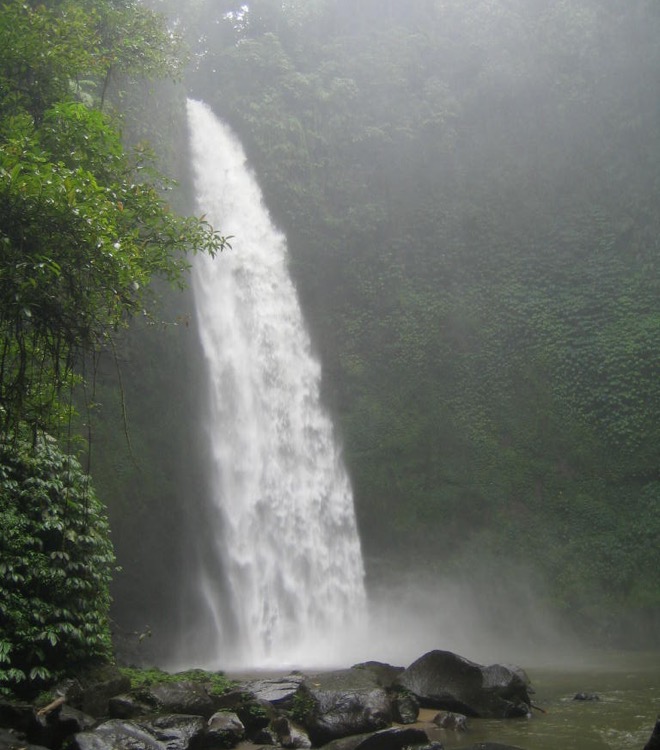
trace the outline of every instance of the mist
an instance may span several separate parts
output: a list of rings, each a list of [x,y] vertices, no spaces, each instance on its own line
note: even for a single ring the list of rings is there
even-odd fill
[[[288,238],[288,265],[322,371],[322,399],[333,420],[351,482],[365,563],[369,616],[368,634],[342,638],[338,661],[376,659],[403,665],[429,648],[448,648],[475,660],[573,664],[586,647],[646,647],[654,641],[660,603],[657,580],[660,485],[657,474],[660,415],[657,338],[660,118],[657,106],[659,13],[650,2],[482,2],[259,2],[244,4],[202,2],[175,9],[193,52],[185,92],[205,101],[239,136],[275,224]],[[187,612],[161,623],[172,602],[151,605],[141,618],[163,629],[158,654],[170,655],[183,633],[173,620],[190,626],[197,609],[186,548],[214,534],[195,530],[195,518],[172,544],[184,562],[166,579]],[[177,465],[177,508],[202,508],[206,493],[198,458]],[[187,445],[205,405],[191,407],[186,427]],[[186,356],[197,388],[201,358],[198,351]],[[150,569],[144,586],[162,585],[158,572]],[[192,349],[199,334],[193,321],[187,331]],[[145,504],[158,507],[157,492],[146,491]],[[182,386],[163,378],[165,395]],[[131,618],[141,619],[131,595]]]

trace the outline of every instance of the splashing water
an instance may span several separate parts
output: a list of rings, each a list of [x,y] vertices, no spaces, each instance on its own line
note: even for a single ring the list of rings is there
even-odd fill
[[[200,336],[207,366],[209,394],[206,424],[211,462],[211,501],[218,520],[212,553],[198,571],[197,579],[211,626],[198,652],[207,653],[206,662],[240,666],[324,665],[343,662],[345,642],[358,632],[366,615],[364,572],[350,484],[334,438],[332,424],[320,401],[320,365],[312,354],[299,303],[288,271],[286,240],[273,226],[240,144],[204,103],[188,100],[188,113],[197,208],[225,235],[233,235],[232,248],[217,259],[196,257],[193,267],[193,284]],[[221,568],[226,578],[225,592],[214,572]]]

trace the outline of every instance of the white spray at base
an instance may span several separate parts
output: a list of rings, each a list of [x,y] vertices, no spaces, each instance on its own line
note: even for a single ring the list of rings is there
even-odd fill
[[[272,224],[254,176],[248,170],[242,146],[205,104],[188,100],[188,114],[197,209],[224,235],[233,235],[232,248],[215,259],[198,256],[193,265],[193,285],[198,323],[208,376],[207,440],[209,444],[212,499],[219,525],[214,541],[215,565],[201,566],[197,576],[206,616],[214,626],[200,629],[205,642],[196,644],[196,652],[207,666],[242,667],[320,666],[345,663],[350,642],[363,628],[366,616],[364,573],[351,488],[333,433],[332,424],[320,401],[321,368],[313,354],[289,271],[285,238]],[[214,577],[221,568],[226,578],[225,589]]]

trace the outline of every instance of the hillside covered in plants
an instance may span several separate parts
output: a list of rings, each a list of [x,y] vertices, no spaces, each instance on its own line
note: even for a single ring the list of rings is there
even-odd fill
[[[325,397],[338,417],[354,488],[369,576],[375,580],[396,566],[446,573],[469,570],[478,561],[513,561],[542,575],[548,602],[600,637],[651,636],[660,610],[658,546],[660,491],[660,310],[658,276],[660,117],[658,106],[660,12],[653,2],[549,1],[418,0],[409,3],[329,0],[284,3],[256,0],[246,5],[203,1],[188,10],[187,25],[196,63],[188,87],[231,124],[245,144],[273,215],[289,239],[292,267],[324,369]]]

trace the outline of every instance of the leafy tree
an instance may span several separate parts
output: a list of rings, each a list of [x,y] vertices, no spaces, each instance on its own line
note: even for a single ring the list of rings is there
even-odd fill
[[[0,14],[0,92],[0,331],[3,335],[0,356],[0,431],[14,431],[22,420],[38,429],[53,429],[68,409],[58,396],[73,384],[85,356],[109,345],[114,332],[148,305],[149,283],[156,276],[181,285],[187,266],[183,253],[187,249],[217,252],[224,243],[203,221],[175,216],[162,197],[167,184],[151,167],[149,152],[142,146],[126,151],[116,122],[85,99],[102,106],[113,71],[171,73],[173,42],[157,17],[133,4],[94,3],[91,7],[65,2],[52,7],[10,2],[0,9]]]

